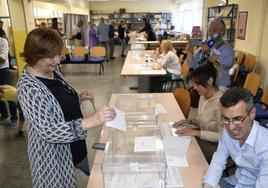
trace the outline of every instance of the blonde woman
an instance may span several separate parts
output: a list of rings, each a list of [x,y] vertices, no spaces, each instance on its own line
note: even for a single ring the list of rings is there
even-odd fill
[[[161,65],[167,72],[167,77],[169,78],[171,77],[172,79],[179,78],[181,74],[181,66],[179,62],[179,58],[178,57],[171,41],[169,40],[163,40],[161,44],[161,49],[162,53],[159,58],[158,61]]]
[[[169,40],[163,40],[161,44],[161,51],[162,53],[159,57],[157,61],[167,72],[168,73],[164,76],[155,77],[151,79],[151,92],[161,92],[162,90],[163,83],[170,80],[178,78],[180,78],[181,74],[181,66],[179,62],[179,59],[174,48],[173,47],[172,42]]]

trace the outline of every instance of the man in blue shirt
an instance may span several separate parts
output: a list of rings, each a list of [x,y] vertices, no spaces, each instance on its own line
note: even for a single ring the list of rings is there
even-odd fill
[[[221,116],[223,126],[224,124],[224,129],[216,151],[213,156],[211,163],[205,176],[204,177],[204,188],[217,187],[218,182],[221,188],[254,188],[252,187],[261,188],[268,188],[268,144],[267,140],[268,136],[268,130],[265,128],[260,126],[258,122],[254,121],[256,113],[252,97],[249,91],[241,88],[231,88],[224,93],[220,100]],[[226,168],[227,159],[230,155],[237,165],[237,169],[234,175],[225,178],[221,178],[222,172]]]
[[[235,58],[234,51],[230,44],[224,41],[222,38],[225,33],[226,29],[225,23],[220,18],[216,18],[211,20],[208,24],[208,31],[209,39],[204,43],[196,50],[194,54],[193,55],[193,50],[188,50],[187,57],[186,61],[190,68],[194,69],[204,62],[204,58],[210,58],[211,60],[215,60],[218,62],[219,66],[219,71],[218,85],[221,86],[226,86],[230,85],[230,80],[229,71],[232,67],[235,61]],[[190,43],[187,47],[187,49],[192,49]]]

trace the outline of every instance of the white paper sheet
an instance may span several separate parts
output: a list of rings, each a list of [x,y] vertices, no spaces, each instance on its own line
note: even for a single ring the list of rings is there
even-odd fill
[[[116,117],[111,121],[106,122],[106,126],[109,127],[117,129],[124,131],[128,130],[127,129],[125,117],[125,113],[122,111],[116,108],[114,108],[116,113]]]
[[[149,152],[156,151],[156,144],[155,137],[153,136],[146,136],[142,137],[135,137],[134,152]]]

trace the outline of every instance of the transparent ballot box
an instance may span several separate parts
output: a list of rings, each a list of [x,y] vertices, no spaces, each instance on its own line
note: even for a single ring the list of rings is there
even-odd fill
[[[126,132],[114,129],[111,129],[110,135],[104,153],[104,157],[102,165],[102,170],[105,188],[166,188],[166,171],[167,167],[164,153],[164,149],[162,139],[160,132],[160,128],[158,124],[158,117],[153,108],[136,108],[135,105],[128,109],[120,109],[127,112],[125,116],[127,125],[127,130]],[[120,108],[120,102],[116,103],[116,107]],[[139,103],[139,100],[135,101]]]

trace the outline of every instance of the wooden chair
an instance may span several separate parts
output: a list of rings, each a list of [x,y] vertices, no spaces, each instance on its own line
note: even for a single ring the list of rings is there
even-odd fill
[[[253,71],[255,66],[256,60],[256,56],[255,55],[247,54],[245,60],[244,64],[245,68],[247,68],[248,71],[251,72]]]
[[[253,96],[255,96],[260,85],[261,79],[260,75],[256,73],[251,72],[251,74],[250,72],[247,76],[244,84],[243,87],[244,88],[249,90]]]
[[[105,48],[101,46],[95,46],[90,49],[90,57],[88,57],[88,63],[95,64],[100,64],[99,71],[99,75],[101,75],[101,72],[105,72],[104,71],[103,61],[104,63],[106,59],[105,60],[106,53]]]
[[[186,119],[187,119],[189,113],[191,100],[190,97],[190,95],[187,89],[179,88],[177,88],[174,93],[173,92],[175,98],[183,113]]]

